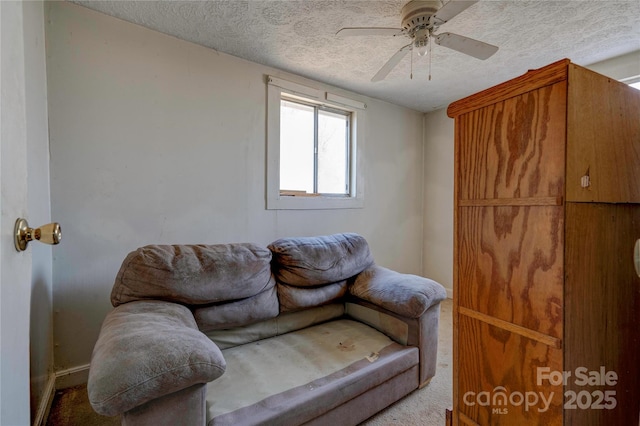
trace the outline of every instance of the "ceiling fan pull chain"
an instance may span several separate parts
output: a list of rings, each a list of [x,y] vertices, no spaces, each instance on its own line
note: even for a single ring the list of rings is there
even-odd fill
[[[410,51],[411,56],[410,61],[410,79],[413,79],[413,48],[411,48],[411,53]]]
[[[429,50],[428,54],[429,58],[429,62],[428,66],[429,70],[428,80],[431,81],[431,69],[432,51],[432,36],[430,36],[429,39]]]

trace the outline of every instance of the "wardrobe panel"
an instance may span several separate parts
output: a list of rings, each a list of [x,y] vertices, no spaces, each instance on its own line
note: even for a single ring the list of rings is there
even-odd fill
[[[564,215],[562,206],[503,206],[499,207],[461,207],[459,211],[458,256],[458,305],[556,338],[562,339],[563,303],[562,297],[563,291]]]
[[[627,85],[572,64],[569,67],[568,114],[567,201],[627,203],[640,203],[640,93]]]
[[[460,187],[459,200],[559,197],[564,196],[564,152],[565,146],[566,82],[562,81],[479,109],[459,117],[459,164],[458,177]]]
[[[580,396],[580,402],[586,409],[574,403],[572,408],[566,410],[565,425],[637,425],[640,409],[640,364],[637,359],[640,346],[640,280],[633,267],[633,252],[636,239],[640,237],[640,204],[567,203],[565,310],[565,369],[572,374],[566,389]],[[584,381],[583,376],[604,376],[601,372],[602,366],[611,377],[614,372],[617,379],[608,383]],[[608,401],[604,400],[604,392],[608,392]]]
[[[459,340],[460,350],[458,383],[459,389],[457,405],[462,422],[466,417],[479,424],[493,426],[557,425],[562,423],[562,385],[552,385],[548,380],[544,380],[538,385],[538,367],[547,366],[552,371],[562,371],[562,351],[518,334],[461,314]]]

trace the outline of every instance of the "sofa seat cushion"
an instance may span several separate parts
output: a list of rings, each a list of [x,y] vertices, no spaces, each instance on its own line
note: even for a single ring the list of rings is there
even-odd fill
[[[387,336],[364,324],[346,319],[339,319],[275,337],[224,350],[222,351],[228,365],[225,374],[207,385],[207,425],[300,424],[310,420],[350,400],[408,370],[415,368],[414,387],[418,387],[418,352],[417,348],[403,346],[391,341]]]

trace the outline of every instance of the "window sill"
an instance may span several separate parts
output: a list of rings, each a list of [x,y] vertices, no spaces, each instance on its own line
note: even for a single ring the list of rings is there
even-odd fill
[[[286,190],[286,191],[282,190],[284,191],[280,191],[280,197],[314,197],[321,196],[321,194],[315,193],[309,193],[305,191]]]
[[[362,197],[336,197],[324,196],[320,194],[307,194],[303,195],[280,195],[276,197],[267,199],[267,210],[292,210],[335,209],[352,209],[363,208],[364,204]]]

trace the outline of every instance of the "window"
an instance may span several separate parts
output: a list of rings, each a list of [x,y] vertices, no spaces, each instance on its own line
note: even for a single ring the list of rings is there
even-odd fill
[[[640,75],[635,75],[635,76],[624,78],[619,80],[619,81],[629,85],[629,86],[634,88],[640,90]]]
[[[317,105],[312,105],[295,100],[289,100],[283,96],[280,105],[280,195],[301,193],[337,196],[349,196],[350,123],[351,113]]]
[[[357,140],[364,116],[365,103],[317,89],[269,77],[268,95],[268,132],[267,209],[308,209],[357,208],[363,205],[362,171],[358,159],[362,153],[362,141]]]

